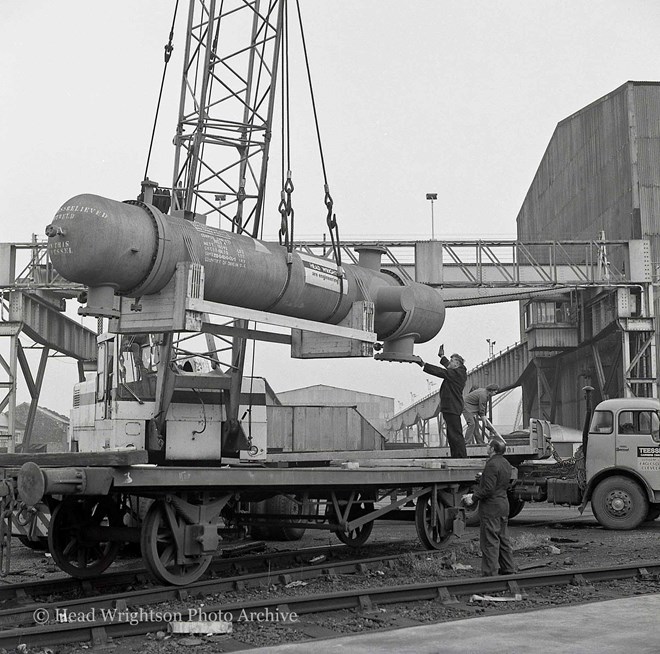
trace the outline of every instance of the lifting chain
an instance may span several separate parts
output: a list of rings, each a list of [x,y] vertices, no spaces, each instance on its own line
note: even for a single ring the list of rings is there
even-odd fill
[[[284,184],[281,193],[281,199],[278,209],[281,215],[281,224],[278,236],[280,245],[285,246],[286,250],[287,277],[275,300],[266,308],[266,312],[272,310],[278,303],[284,295],[290,283],[293,260],[293,245],[294,217],[295,213],[292,206],[292,195],[294,187],[291,177],[291,171],[287,169],[287,178]]]
[[[281,216],[281,226],[278,234],[280,245],[285,245],[287,252],[287,264],[291,266],[292,260],[291,254],[293,250],[294,212],[292,205],[292,194],[294,190],[294,186],[291,177],[290,169],[287,173],[287,178],[281,192],[281,200],[278,209]]]
[[[331,240],[334,258],[337,266],[337,274],[339,282],[339,292],[335,306],[331,314],[326,320],[330,320],[340,307],[344,292],[344,271],[342,267],[341,256],[341,251],[338,226],[337,222],[336,215],[333,211],[333,200],[329,190],[329,186],[327,182],[324,185],[324,201],[327,211],[326,221]]]
[[[325,193],[324,197],[324,201],[327,211],[326,221],[331,239],[333,249],[333,253],[338,267],[341,267],[341,253],[339,249],[339,242],[338,227],[336,218],[336,214],[333,213],[333,201],[327,182],[324,186]]]

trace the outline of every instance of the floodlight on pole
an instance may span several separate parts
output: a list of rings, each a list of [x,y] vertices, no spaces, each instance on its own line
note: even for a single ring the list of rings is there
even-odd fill
[[[487,338],[486,341],[488,343],[489,347],[489,358],[492,358],[494,354],[494,347],[497,341]]]
[[[437,193],[427,193],[425,198],[431,202],[431,216],[432,236],[432,240],[435,240],[434,229],[434,201],[437,200]]]

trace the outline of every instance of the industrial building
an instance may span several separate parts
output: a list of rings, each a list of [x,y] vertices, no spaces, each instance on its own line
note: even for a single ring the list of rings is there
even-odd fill
[[[517,238],[523,242],[592,239],[622,240],[645,239],[650,242],[650,260],[636,263],[650,266],[651,279],[655,280],[660,246],[660,84],[648,82],[628,82],[560,122],[548,145],[517,218]],[[580,425],[581,386],[590,385],[596,389],[597,399],[625,396],[629,390],[640,396],[658,396],[655,380],[657,342],[648,340],[655,331],[654,318],[644,317],[645,325],[627,324],[641,315],[644,296],[626,289],[606,288],[525,303],[521,311],[521,341],[527,341],[534,369],[527,372],[522,381],[525,416],[534,415],[568,425]],[[614,253],[603,252],[603,267],[612,273],[625,265]],[[546,331],[547,343],[534,338],[537,330]],[[639,354],[633,374],[627,379],[627,369]],[[657,315],[660,305],[651,295],[653,306],[652,316]],[[646,271],[640,271],[640,282],[645,281]]]
[[[32,422],[32,436],[30,444],[30,452],[64,452],[68,450],[68,440],[69,418],[44,407],[37,407]],[[15,439],[17,445],[22,445],[31,405],[24,402],[16,406],[16,418]],[[8,452],[11,439],[8,427],[8,416],[0,413],[0,452]]]
[[[544,154],[517,217],[517,234],[519,242],[530,245],[525,252],[529,260],[550,268],[575,260],[588,261],[598,272],[601,285],[591,288],[560,289],[520,302],[520,342],[470,372],[467,386],[484,386],[496,380],[502,389],[522,387],[523,425],[533,416],[575,428],[581,426],[584,385],[594,386],[596,400],[629,395],[657,397],[657,339],[654,315],[658,315],[660,301],[653,297],[652,288],[660,258],[660,83],[630,81],[559,122]],[[420,435],[426,432],[430,415],[437,415],[437,399],[430,396],[396,414],[390,426],[394,430],[417,425]],[[631,251],[627,258],[614,242],[630,242]],[[621,280],[640,284],[636,288],[619,284]],[[610,243],[598,248],[598,241]]]

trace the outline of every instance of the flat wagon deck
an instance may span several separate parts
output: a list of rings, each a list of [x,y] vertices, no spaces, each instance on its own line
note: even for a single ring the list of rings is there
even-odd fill
[[[110,566],[123,542],[140,542],[146,565],[160,581],[181,585],[191,583],[204,573],[213,555],[224,541],[247,535],[251,530],[274,525],[289,532],[307,529],[325,529],[335,532],[342,542],[359,547],[369,538],[375,519],[414,519],[420,540],[428,549],[442,548],[452,536],[460,536],[464,528],[464,512],[460,500],[482,469],[486,459],[416,459],[387,457],[374,461],[335,461],[331,464],[294,466],[244,464],[211,466],[185,465],[160,466],[144,463],[141,451],[61,455],[5,455],[0,458],[0,466],[4,466],[4,514],[16,516],[23,523],[44,513],[49,513],[48,544],[55,562],[72,576],[94,577]],[[255,504],[271,498],[286,498],[287,504],[281,513],[254,511]],[[5,523],[4,534],[11,533],[10,525]]]

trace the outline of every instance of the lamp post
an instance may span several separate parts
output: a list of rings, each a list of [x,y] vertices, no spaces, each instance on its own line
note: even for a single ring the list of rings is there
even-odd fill
[[[218,204],[218,209],[219,217],[220,221],[222,219],[222,215],[221,210],[222,204],[226,199],[226,194],[215,194],[215,199]]]
[[[431,202],[431,212],[432,234],[432,240],[435,240],[434,229],[434,201],[437,200],[437,193],[427,193],[425,198]]]
[[[496,341],[488,338],[486,340],[489,346],[489,358],[492,358],[494,354],[494,347],[496,343]]]

